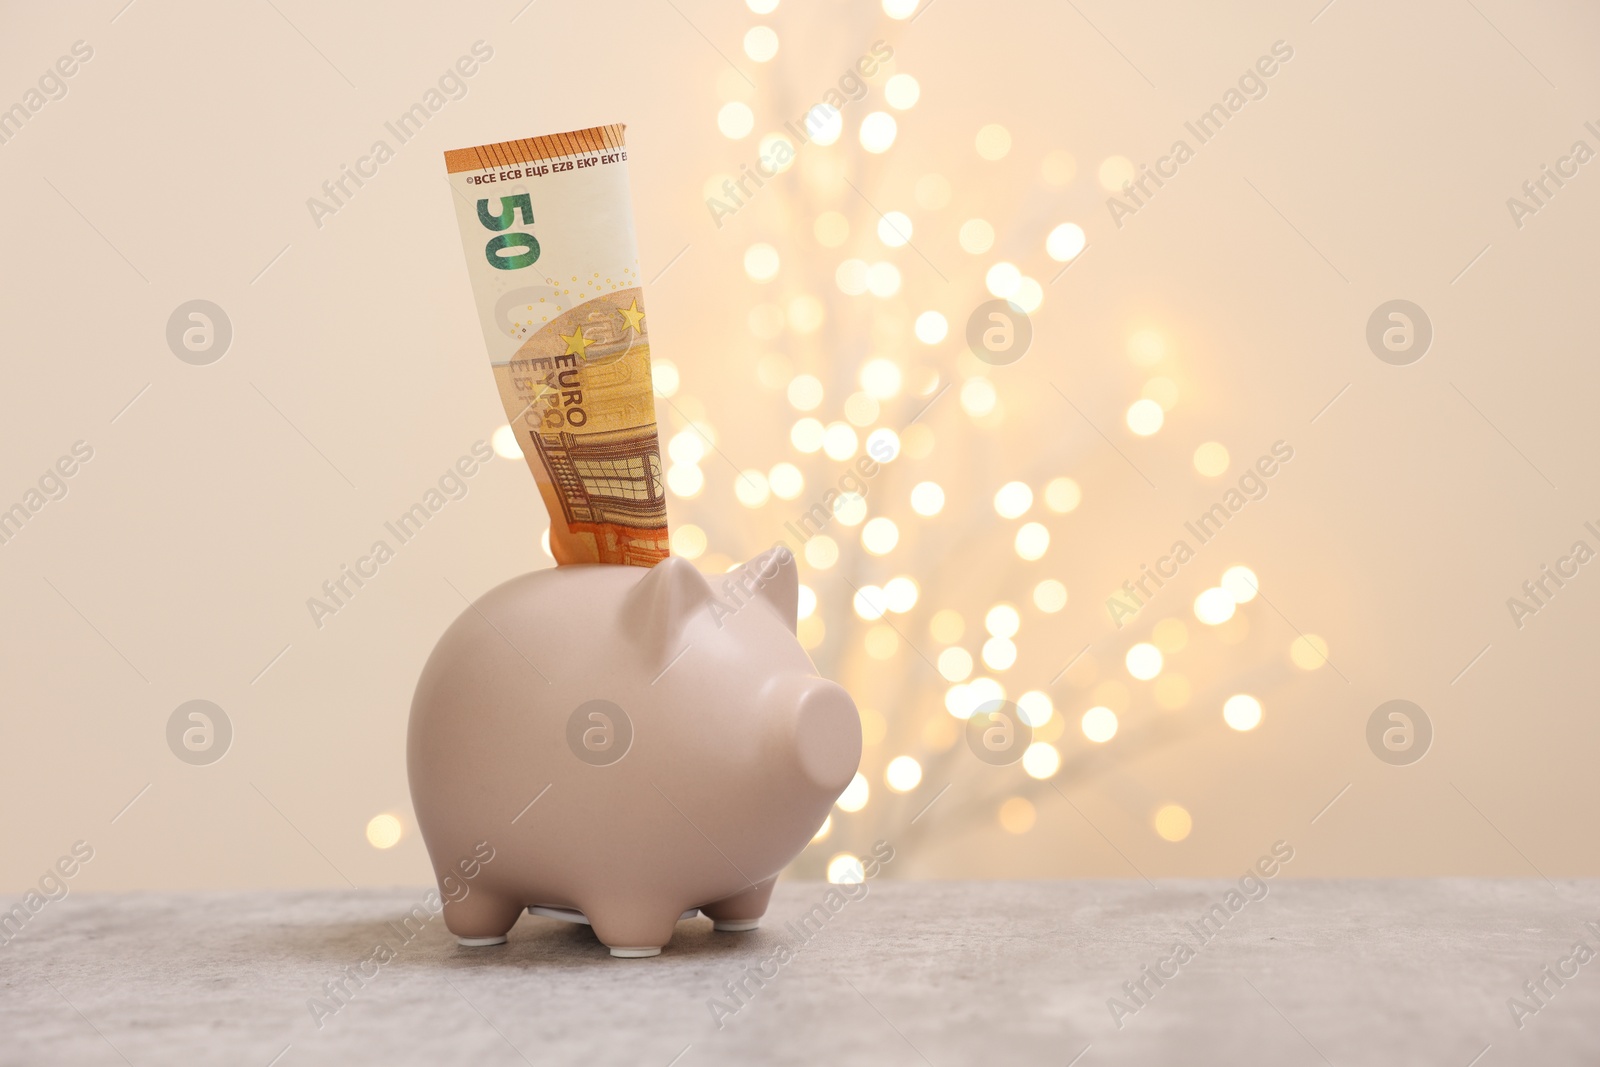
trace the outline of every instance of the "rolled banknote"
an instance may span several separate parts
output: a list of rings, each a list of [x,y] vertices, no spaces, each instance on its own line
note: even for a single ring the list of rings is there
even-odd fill
[[[624,127],[618,124],[445,152],[472,288],[493,372],[509,422],[551,514],[550,547],[557,564],[606,563],[652,566],[669,554],[664,482],[655,412],[646,321],[630,202]]]

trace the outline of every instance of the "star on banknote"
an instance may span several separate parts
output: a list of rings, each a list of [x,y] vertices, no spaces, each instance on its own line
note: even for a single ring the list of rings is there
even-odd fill
[[[638,333],[643,334],[642,325],[645,314],[638,306],[636,298],[629,308],[617,309],[625,320],[628,328]]]
[[[586,358],[586,349],[591,342],[585,337],[581,326],[575,326],[573,335],[559,335],[566,344],[566,350],[564,354],[577,356],[581,358]]]

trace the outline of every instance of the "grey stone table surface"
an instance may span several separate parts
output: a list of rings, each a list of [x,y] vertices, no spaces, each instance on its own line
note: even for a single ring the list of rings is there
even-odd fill
[[[715,933],[706,918],[685,919],[660,957],[613,960],[586,927],[525,915],[503,947],[461,949],[435,916],[400,924],[426,890],[75,895],[46,905],[0,948],[0,1063],[98,1065],[559,1064],[697,1067],[704,1064],[952,1065],[1005,1063],[1100,1064],[1446,1065],[1600,1064],[1600,936],[1600,880],[1445,880],[1318,881],[1277,878],[1258,887],[1225,881],[873,882],[836,897],[824,883],[781,883],[762,929],[748,933]]]

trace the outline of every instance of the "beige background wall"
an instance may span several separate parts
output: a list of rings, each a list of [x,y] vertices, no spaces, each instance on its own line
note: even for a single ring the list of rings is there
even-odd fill
[[[1281,838],[1296,846],[1291,875],[1600,874],[1595,657],[1600,565],[1587,566],[1518,630],[1505,601],[1600,522],[1591,318],[1600,194],[1592,162],[1518,228],[1505,201],[1600,123],[1596,12],[1580,3],[1234,4],[981,3],[939,0],[908,21],[864,3],[786,3],[768,16],[731,2],[373,6],[116,1],[12,9],[0,38],[0,106],[9,106],[80,39],[94,54],[0,151],[6,387],[0,391],[0,506],[16,502],[80,439],[94,455],[0,552],[0,886],[19,892],[81,838],[96,849],[75,889],[421,883],[428,870],[411,822],[404,770],[405,711],[421,661],[467,596],[537,566],[545,514],[521,461],[497,459],[340,613],[317,630],[304,602],[502,419],[480,345],[440,155],[446,147],[626,121],[640,246],[649,288],[655,349],[682,377],[662,433],[701,417],[717,435],[702,493],[671,502],[672,521],[706,531],[708,570],[768,545],[844,466],[790,445],[782,368],[823,381],[822,420],[838,420],[862,362],[879,355],[904,367],[908,388],[955,382],[922,417],[928,454],[891,463],[870,488],[868,510],[900,524],[900,545],[876,558],[844,527],[840,563],[804,572],[826,629],[812,655],[872,713],[863,770],[872,797],[801,858],[803,875],[882,836],[901,846],[890,876],[927,878],[1233,874]],[[930,616],[954,608],[977,656],[987,609],[1002,600],[1020,607],[1016,666],[989,672],[1008,692],[1048,691],[1064,768],[1049,784],[971,758],[946,713]],[[718,229],[701,187],[755,157],[757,137],[803,112],[880,38],[895,51],[833,146],[816,146]],[[1108,156],[1151,163],[1279,39],[1294,59],[1119,230],[1097,177]],[[1117,631],[1103,603],[1280,438],[1295,456],[1138,617]],[[494,57],[339,213],[315,225],[305,204],[479,39]],[[999,260],[1044,283],[1029,354],[1002,368],[962,355],[961,334]],[[221,762],[190,767],[168,750],[165,725],[178,704],[198,697],[225,708],[235,735]],[[888,660],[870,658],[850,590],[901,574],[920,585]],[[1396,297],[1425,308],[1436,336],[1419,363],[1386,365],[1365,344],[1368,315]],[[1366,721],[1389,698],[1416,701],[1436,732],[1421,762],[1390,767],[1367,748]],[[198,297],[225,308],[234,339],[210,366],[181,363],[164,340],[172,309]],[[1185,622],[1187,646],[1166,656],[1170,711],[1122,666],[1124,653],[1165,617]],[[897,71],[922,87],[888,153],[864,153],[855,132]],[[1240,562],[1260,576],[1262,595],[1217,629],[1195,620],[1192,599]],[[803,497],[750,510],[734,500],[734,467],[767,470],[785,461],[806,472]],[[834,268],[851,256],[896,264],[902,287],[887,299],[841,293]],[[820,300],[821,329],[753,337],[752,308]],[[1159,433],[1134,436],[1122,416],[1154,376],[1177,387]],[[1065,221],[1082,225],[1090,247],[1056,283],[1044,236]],[[898,754],[919,760],[924,782],[903,797],[884,786],[884,766]],[[1236,691],[1261,699],[1261,726],[1231,731],[1219,708]],[[754,109],[755,133],[739,141],[718,133],[718,109],[735,98]],[[1028,515],[1002,520],[990,500],[1013,479],[1035,491]],[[1119,736],[1097,746],[1077,723],[1097,703],[1119,712]],[[873,207],[910,216],[913,247],[884,248]],[[983,374],[1000,404],[976,419],[962,408],[960,385]],[[1084,495],[1070,515],[1047,511],[1043,486],[1070,475]],[[758,285],[742,266],[752,243],[778,249],[778,277]],[[1052,534],[1041,560],[1019,560],[1012,538],[1031,519]],[[948,494],[941,516],[913,515],[910,487],[931,478]],[[1302,631],[1326,640],[1328,666],[1296,668],[1290,645]],[[1233,466],[1209,479],[1190,460],[1203,441],[1226,445]],[[740,43],[757,24],[777,30],[778,56],[757,64]],[[1186,839],[1163,841],[1152,822],[1164,804],[1193,816]],[[1047,616],[1029,598],[1045,577],[1067,584],[1068,607]],[[366,842],[367,820],[388,811],[405,831],[387,851]],[[852,224],[841,248],[819,245],[812,224],[829,209]],[[994,225],[992,250],[963,252],[956,234],[970,217]],[[946,315],[951,336],[929,347],[910,332],[923,310]],[[947,207],[919,206],[917,180],[935,172],[954,188]],[[1166,343],[1158,366],[1129,359],[1129,338],[1144,329]],[[873,424],[904,427],[927,399],[902,393]],[[1003,159],[980,159],[975,138],[990,123],[1012,136]],[[1046,157],[1065,150],[1077,165],[1065,187],[1045,179]]]

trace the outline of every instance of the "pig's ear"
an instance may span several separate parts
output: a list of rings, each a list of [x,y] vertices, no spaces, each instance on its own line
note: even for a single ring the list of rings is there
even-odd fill
[[[760,554],[741,566],[741,570],[747,573],[746,582],[759,598],[767,602],[778,614],[791,631],[796,631],[798,607],[798,572],[795,558],[788,548],[780,545]]]
[[[691,562],[681,556],[669,556],[649,570],[629,594],[626,608],[628,620],[646,635],[655,637],[665,644],[676,645],[676,636],[690,617],[704,609],[713,598],[713,593],[706,579]]]

